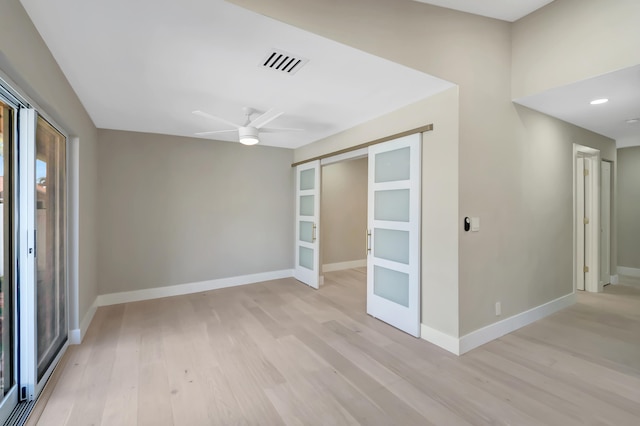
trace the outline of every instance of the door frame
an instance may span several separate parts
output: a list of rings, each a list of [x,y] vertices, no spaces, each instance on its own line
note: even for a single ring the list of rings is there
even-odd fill
[[[603,286],[611,283],[611,269],[611,257],[612,225],[613,199],[613,179],[614,163],[608,160],[601,160],[600,164],[601,172],[600,181],[601,179],[601,197],[600,210],[601,230],[602,228],[600,245],[601,267],[600,275]],[[606,191],[603,183],[604,176],[603,171],[605,164],[609,166],[609,184]],[[606,201],[608,204],[608,211],[604,209]],[[609,238],[605,238],[605,227]],[[605,212],[609,219],[607,224]],[[608,200],[604,197],[608,194]]]
[[[589,243],[585,242],[585,262],[589,268],[589,273],[585,278],[585,291],[592,292],[601,292],[603,287],[600,281],[600,169],[601,155],[600,150],[574,143],[573,148],[573,220],[574,224],[573,229],[573,287],[575,292],[577,288],[578,275],[583,265],[578,258],[579,226],[586,226],[590,232],[591,237]],[[585,197],[587,201],[585,205],[585,215],[588,215],[589,220],[588,224],[584,225],[584,218],[578,216],[577,198],[578,200],[577,163],[578,158],[587,158],[592,166],[589,173]]]

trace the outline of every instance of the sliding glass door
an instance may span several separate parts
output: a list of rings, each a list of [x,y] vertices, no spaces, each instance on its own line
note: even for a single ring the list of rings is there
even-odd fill
[[[67,238],[67,211],[66,136],[0,80],[0,173],[0,424],[4,424],[14,410],[23,413],[19,402],[32,400],[37,397],[68,343]]]
[[[36,132],[35,173],[36,217],[36,289],[37,381],[41,380],[67,340],[68,329],[67,322],[66,255],[66,137],[38,115]]]

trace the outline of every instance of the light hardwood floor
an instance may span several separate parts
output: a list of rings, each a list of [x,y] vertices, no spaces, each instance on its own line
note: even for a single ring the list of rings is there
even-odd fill
[[[604,294],[580,294],[578,304],[459,357],[423,341],[409,336],[365,314],[365,277],[363,269],[328,273],[322,290],[315,291],[291,279],[287,279],[178,297],[99,308],[82,345],[69,347],[56,385],[38,421],[42,425],[333,425],[352,424],[375,425],[464,425],[489,424],[536,425],[640,425],[640,288],[608,286]]]

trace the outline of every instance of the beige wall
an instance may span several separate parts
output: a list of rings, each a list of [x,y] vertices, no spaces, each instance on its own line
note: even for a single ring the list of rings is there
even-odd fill
[[[631,147],[618,150],[618,165],[617,172],[618,188],[617,195],[618,217],[618,265],[629,268],[640,269],[640,147]]]
[[[293,193],[292,150],[260,146],[248,147],[236,143],[131,132],[100,130],[98,148],[99,175],[98,184],[100,222],[98,227],[99,293],[103,294],[159,287],[288,269],[293,267]]]
[[[613,141],[559,122],[547,116],[514,106],[511,100],[512,57],[520,56],[519,47],[512,48],[512,24],[410,1],[360,0],[319,2],[312,0],[276,0],[268,2],[253,0],[233,0],[238,4],[307,30],[458,84],[457,110],[430,116],[429,102],[418,103],[399,112],[368,124],[373,130],[359,127],[295,151],[296,160],[357,143],[368,137],[410,129],[418,121],[422,124],[433,121],[436,131],[444,124],[447,141],[437,141],[437,132],[425,136],[440,143],[436,146],[448,154],[442,159],[423,158],[423,170],[427,171],[425,186],[442,175],[457,197],[431,216],[441,222],[434,222],[423,217],[423,224],[437,241],[446,241],[450,250],[443,262],[452,270],[436,265],[437,274],[427,267],[431,256],[437,256],[423,230],[423,324],[453,336],[461,336],[502,319],[535,307],[572,291],[572,144],[577,137],[585,145],[591,144],[614,150]],[[460,231],[464,216],[480,216],[481,232],[471,234]],[[495,317],[494,306],[498,300],[502,303],[502,317]],[[429,166],[429,161],[443,163],[436,170]],[[446,106],[455,103],[444,96]],[[435,231],[435,226],[443,226],[445,230]],[[423,199],[423,210],[430,207]]]
[[[514,99],[539,93],[545,90],[640,64],[640,2],[636,0],[558,0],[516,22],[513,26],[513,65],[512,94]]]
[[[0,5],[0,69],[43,109],[45,113],[61,126],[71,136],[79,137],[78,155],[79,159],[79,176],[70,170],[70,174],[79,180],[79,241],[78,254],[79,260],[78,283],[79,317],[72,308],[71,328],[77,328],[95,300],[97,293],[96,260],[96,237],[95,230],[97,214],[96,205],[96,155],[97,131],[92,121],[86,112],[18,0],[1,0]],[[68,223],[72,228],[75,223]]]
[[[322,261],[324,265],[365,259],[365,236],[367,225],[368,158],[362,158],[354,160],[339,162],[322,167],[321,204],[321,239]]]

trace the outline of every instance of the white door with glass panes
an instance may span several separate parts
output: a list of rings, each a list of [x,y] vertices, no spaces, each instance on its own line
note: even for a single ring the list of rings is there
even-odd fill
[[[421,134],[414,134],[369,147],[368,195],[367,272],[367,313],[397,328],[417,337],[420,333],[420,224]]]
[[[320,200],[320,161],[316,160],[296,167],[296,237],[294,277],[300,281],[316,289],[319,287],[319,222]]]

